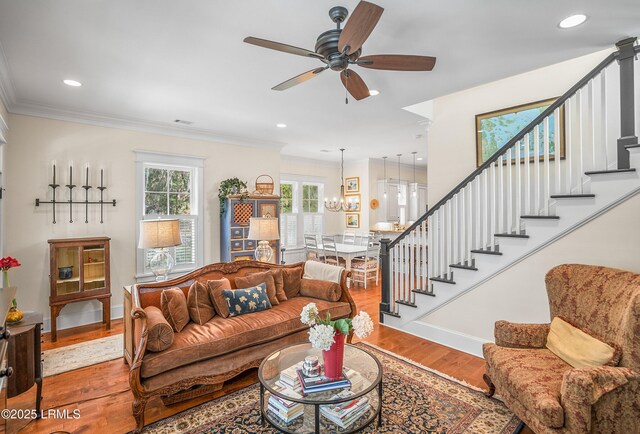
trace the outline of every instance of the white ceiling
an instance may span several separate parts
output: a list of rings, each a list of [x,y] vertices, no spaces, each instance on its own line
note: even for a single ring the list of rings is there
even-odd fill
[[[363,50],[363,54],[418,54],[438,56],[433,73],[379,71],[357,68],[369,87],[380,90],[381,95],[344,105],[345,93],[336,72],[328,71],[310,81],[283,92],[270,91],[271,87],[293,76],[321,65],[319,61],[251,46],[241,41],[248,35],[313,49],[317,35],[334,26],[327,14],[331,6],[342,5],[353,11],[357,0],[184,0],[180,1],[152,0],[0,0],[0,43],[4,51],[4,62],[0,56],[0,79],[10,110],[19,113],[45,113],[91,121],[116,122],[134,128],[147,128],[256,146],[282,146],[283,154],[333,160],[340,158],[336,148],[347,147],[346,159],[425,151],[425,139],[415,137],[425,132],[420,117],[401,108],[446,94],[606,48],[619,39],[640,34],[640,0],[483,0],[373,0],[386,10]],[[562,18],[575,13],[586,13],[590,19],[578,28],[563,31],[556,26]],[[85,84],[73,89],[60,83],[69,77]],[[175,126],[173,119],[192,120],[192,126]],[[288,125],[288,129],[275,128],[280,121]]]

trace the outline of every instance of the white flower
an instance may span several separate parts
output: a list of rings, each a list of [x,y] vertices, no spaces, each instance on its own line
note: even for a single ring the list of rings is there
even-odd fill
[[[352,320],[352,326],[355,334],[360,338],[364,338],[368,336],[372,333],[373,329],[373,323],[369,314],[361,310]]]
[[[300,317],[302,323],[308,325],[312,325],[316,324],[316,319],[319,313],[317,307],[315,303],[310,303],[303,307]]]
[[[334,337],[335,333],[333,327],[329,325],[318,324],[310,328],[309,333],[309,339],[313,347],[318,349],[325,350],[329,350],[331,346],[334,342]]]

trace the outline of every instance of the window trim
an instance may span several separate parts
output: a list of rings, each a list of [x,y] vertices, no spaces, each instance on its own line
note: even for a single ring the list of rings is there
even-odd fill
[[[293,184],[292,193],[292,213],[283,213],[281,210],[281,218],[284,218],[284,215],[292,214],[296,215],[296,219],[297,237],[296,236],[297,245],[293,246],[288,246],[283,243],[282,244],[287,250],[304,249],[304,217],[307,215],[322,215],[322,231],[326,226],[326,215],[324,208],[323,196],[326,185],[326,179],[323,177],[315,177],[299,175],[281,174],[280,179],[280,184]],[[310,184],[319,186],[318,195],[318,212],[303,212],[303,185]]]
[[[140,231],[139,223],[144,217],[144,177],[146,165],[157,166],[165,166],[188,169],[193,171],[192,186],[192,203],[196,203],[189,215],[196,216],[196,246],[195,250],[196,258],[195,266],[189,267],[174,268],[169,276],[173,278],[203,266],[204,262],[204,166],[205,157],[176,154],[171,154],[148,151],[134,150],[136,169],[136,225],[135,247],[136,251],[136,279],[140,282],[153,280],[154,274],[144,271],[144,250],[137,247]]]

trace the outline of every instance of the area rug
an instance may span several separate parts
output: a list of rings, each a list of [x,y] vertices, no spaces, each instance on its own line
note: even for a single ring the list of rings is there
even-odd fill
[[[44,351],[44,368],[43,373],[44,377],[55,375],[65,372],[123,357],[123,334],[119,334],[111,336]]]
[[[371,352],[380,360],[384,370],[383,414],[383,426],[378,428],[375,422],[362,432],[371,433],[437,433],[510,434],[518,432],[520,421],[499,400],[487,398],[481,390],[376,347],[362,343],[356,344]],[[276,433],[277,431],[267,425],[262,426],[260,422],[259,399],[259,385],[255,384],[215,400],[203,404],[147,426],[143,433],[156,434],[181,433],[197,434],[209,433]]]

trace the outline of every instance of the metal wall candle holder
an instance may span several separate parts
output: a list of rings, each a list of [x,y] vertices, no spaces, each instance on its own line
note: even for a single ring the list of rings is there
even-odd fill
[[[85,223],[88,223],[88,215],[89,205],[100,205],[100,223],[104,223],[104,205],[109,204],[116,207],[116,200],[104,201],[104,192],[107,188],[104,184],[104,170],[100,169],[100,186],[95,188],[100,191],[100,199],[97,201],[89,201],[89,191],[93,188],[89,183],[89,166],[86,167],[85,185],[80,186],[85,190],[85,197],[84,201],[73,201],[73,190],[76,186],[73,182],[73,166],[69,166],[69,183],[65,185],[69,192],[69,200],[63,201],[56,200],[56,196],[57,188],[62,186],[56,183],[56,165],[53,163],[53,182],[47,185],[52,189],[52,200],[48,201],[41,200],[37,198],[35,200],[35,206],[39,206],[42,204],[52,204],[53,214],[52,224],[56,224],[56,205],[68,204],[70,217],[69,222],[73,224],[73,204],[85,204]]]

